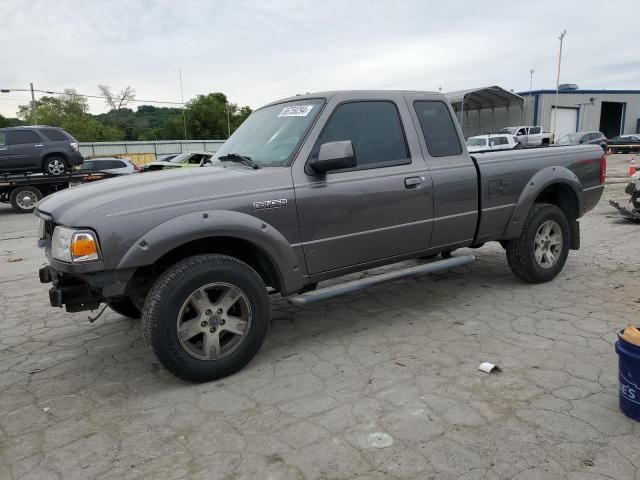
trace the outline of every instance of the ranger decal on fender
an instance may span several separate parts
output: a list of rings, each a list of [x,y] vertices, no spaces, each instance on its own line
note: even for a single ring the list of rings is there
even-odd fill
[[[259,201],[253,202],[253,206],[255,210],[267,209],[278,208],[282,208],[287,206],[287,199],[279,199],[277,200],[273,200]]]

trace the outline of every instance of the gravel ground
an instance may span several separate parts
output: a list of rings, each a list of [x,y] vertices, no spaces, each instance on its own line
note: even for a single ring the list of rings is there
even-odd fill
[[[502,248],[495,243],[473,251],[479,258],[471,266],[416,280],[402,281],[310,307],[294,308],[281,301],[273,301],[273,327],[263,349],[247,368],[232,377],[202,385],[186,384],[164,371],[143,345],[139,324],[109,311],[91,325],[86,313],[70,314],[48,306],[47,287],[36,280],[44,256],[35,246],[35,217],[15,214],[5,205],[0,205],[0,478],[5,479],[188,479],[559,479],[640,479],[640,425],[618,412],[617,358],[613,348],[616,330],[629,323],[639,323],[640,280],[637,256],[640,226],[621,221],[606,200],[623,200],[629,156],[609,157],[610,176],[603,201],[581,221],[582,249],[571,253],[565,269],[555,281],[540,285],[523,284],[510,273]],[[374,449],[367,440],[374,431],[391,435],[393,445]],[[483,360],[499,364],[503,372],[488,375],[476,369]]]

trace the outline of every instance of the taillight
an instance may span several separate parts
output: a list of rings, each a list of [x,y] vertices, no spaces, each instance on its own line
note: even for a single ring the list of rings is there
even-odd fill
[[[604,184],[606,179],[606,155],[603,155],[600,160],[600,184]]]
[[[139,171],[140,169],[140,168],[137,164],[133,163],[134,169],[134,171]]]
[[[71,148],[75,151],[78,151],[78,143],[74,142],[71,142],[70,144]]]

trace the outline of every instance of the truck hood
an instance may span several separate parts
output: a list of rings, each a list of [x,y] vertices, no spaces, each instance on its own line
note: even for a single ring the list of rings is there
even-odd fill
[[[167,210],[175,207],[197,211],[198,210],[216,208],[214,204],[217,199],[227,199],[241,195],[245,197],[253,191],[268,189],[287,189],[292,187],[290,169],[285,167],[271,167],[255,170],[234,165],[226,167],[189,168],[128,175],[123,177],[113,178],[68,188],[47,197],[38,203],[36,213],[42,216],[50,216],[59,224],[77,227],[90,227],[105,217],[141,214],[151,211]]]

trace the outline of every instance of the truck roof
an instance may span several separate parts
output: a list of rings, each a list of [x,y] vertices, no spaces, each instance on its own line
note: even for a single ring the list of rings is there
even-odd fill
[[[299,94],[274,101],[264,105],[264,107],[281,103],[300,100],[316,98],[324,98],[328,99],[338,94],[347,96],[352,93],[355,96],[368,96],[396,94],[416,94],[439,95],[446,99],[446,96],[440,92],[429,91],[409,90],[332,90],[334,91],[313,92],[311,93]]]

